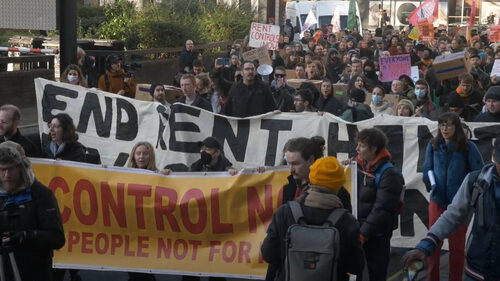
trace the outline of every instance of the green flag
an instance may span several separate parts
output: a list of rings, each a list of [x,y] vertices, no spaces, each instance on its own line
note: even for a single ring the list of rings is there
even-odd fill
[[[357,27],[356,16],[356,4],[355,0],[350,0],[349,7],[347,25],[347,29],[351,31],[352,31],[354,27]]]

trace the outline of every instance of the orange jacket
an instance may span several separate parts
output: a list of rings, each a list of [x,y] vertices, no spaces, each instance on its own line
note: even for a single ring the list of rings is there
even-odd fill
[[[124,95],[131,98],[135,98],[136,84],[133,77],[131,77],[129,82],[125,84],[124,81],[124,77],[125,71],[122,69],[117,72],[110,72],[106,70],[105,74],[101,75],[98,82],[98,87],[100,90],[109,92],[114,93],[118,93],[121,89],[126,90]],[[105,75],[109,76],[108,77],[109,85],[109,90],[106,84]]]

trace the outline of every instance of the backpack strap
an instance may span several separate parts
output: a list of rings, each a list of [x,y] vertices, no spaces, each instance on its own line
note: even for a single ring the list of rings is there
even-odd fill
[[[107,92],[111,91],[110,90],[110,81],[107,73],[105,71],[104,77],[106,89]]]
[[[472,192],[471,197],[470,206],[476,209],[476,213],[478,220],[478,225],[483,228],[485,224],[484,219],[483,193],[488,183],[485,178],[485,174],[489,171],[493,164],[490,164],[483,167],[480,172],[471,172],[469,175],[469,183],[468,181],[469,186],[472,185]]]
[[[303,219],[304,217],[302,209],[299,203],[295,201],[289,201],[288,204],[292,212],[293,217],[296,223],[298,224],[300,223],[300,219]]]
[[[342,217],[348,212],[346,209],[342,208],[336,208],[329,216],[327,219],[331,224],[333,226],[335,226]]]
[[[381,178],[384,172],[388,169],[395,166],[390,162],[388,162],[386,163],[377,169],[375,176],[375,185],[376,189],[378,189],[380,184]]]

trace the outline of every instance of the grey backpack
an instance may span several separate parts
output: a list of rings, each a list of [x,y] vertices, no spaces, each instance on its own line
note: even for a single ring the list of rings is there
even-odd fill
[[[308,225],[304,217],[300,204],[290,200],[289,205],[296,223],[290,226],[287,231],[285,243],[286,243],[285,272],[285,280],[289,281],[320,280],[324,281],[333,280],[337,280],[337,262],[339,255],[339,232],[335,226],[338,220],[348,211],[342,208],[335,209],[329,216],[327,220],[324,224],[319,226],[313,225]]]

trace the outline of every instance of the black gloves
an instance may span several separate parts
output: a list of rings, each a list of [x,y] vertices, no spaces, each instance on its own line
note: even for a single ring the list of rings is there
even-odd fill
[[[18,231],[4,232],[2,236],[2,239],[0,248],[0,252],[6,253],[11,252],[28,241],[30,241],[34,239],[34,232],[32,231],[26,230],[28,231]]]

